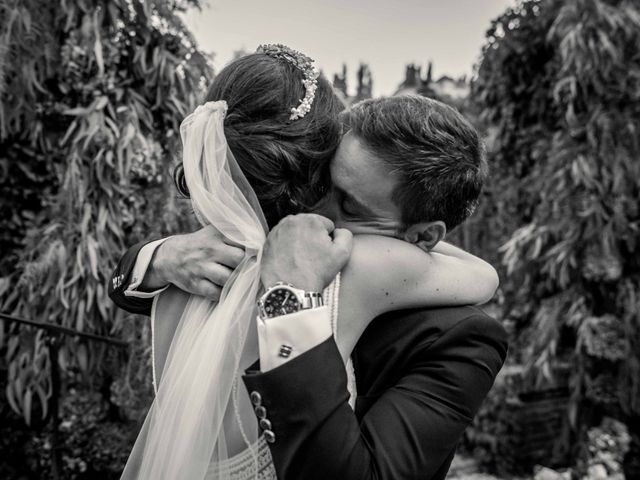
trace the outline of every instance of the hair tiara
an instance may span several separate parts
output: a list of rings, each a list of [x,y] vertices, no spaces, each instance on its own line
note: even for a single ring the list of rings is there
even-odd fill
[[[313,65],[314,60],[307,56],[282,44],[268,44],[264,45],[260,45],[256,51],[258,53],[262,53],[275,58],[283,59],[297,68],[303,73],[303,78],[302,82],[305,88],[305,95],[298,106],[291,109],[290,120],[295,120],[304,117],[311,109],[317,87],[317,80],[320,74]]]

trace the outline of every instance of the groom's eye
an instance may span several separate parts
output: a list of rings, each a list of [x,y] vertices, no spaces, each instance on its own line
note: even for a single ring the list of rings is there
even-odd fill
[[[350,216],[357,216],[358,212],[357,208],[348,198],[344,198],[341,203],[341,208],[345,214],[349,215]]]

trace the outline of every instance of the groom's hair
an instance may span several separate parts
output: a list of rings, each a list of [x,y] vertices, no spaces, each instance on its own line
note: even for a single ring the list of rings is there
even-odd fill
[[[343,113],[343,122],[375,156],[381,159],[401,179],[393,194],[393,199],[402,211],[402,221],[405,227],[422,222],[443,221],[449,231],[464,221],[476,207],[487,172],[487,166],[483,145],[475,128],[455,109],[437,100],[417,95],[406,95],[359,102]]]
[[[297,106],[305,95],[302,71],[290,62],[261,53],[255,53],[240,58],[230,63],[217,74],[204,101],[226,100],[228,108],[224,121],[224,130],[229,147],[242,171],[255,192],[270,228],[287,215],[309,210],[325,193],[329,178],[329,164],[340,142],[342,127],[338,115],[345,107],[329,83],[322,75],[317,79],[317,88],[310,111],[302,118],[290,120],[291,108]],[[174,175],[176,186],[181,194],[189,196],[182,166],[178,166]]]

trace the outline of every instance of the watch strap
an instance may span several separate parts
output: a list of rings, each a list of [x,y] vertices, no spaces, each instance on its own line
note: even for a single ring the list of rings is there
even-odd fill
[[[320,307],[324,305],[322,294],[318,292],[309,292],[305,291],[304,294],[301,310]]]

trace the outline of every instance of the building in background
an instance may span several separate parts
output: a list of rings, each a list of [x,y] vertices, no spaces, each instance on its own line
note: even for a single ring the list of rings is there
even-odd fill
[[[468,97],[470,90],[466,75],[457,80],[445,75],[436,80],[432,79],[433,63],[429,62],[424,77],[422,74],[422,66],[411,63],[406,66],[405,73],[405,78],[393,95],[416,94],[437,98],[451,104],[455,105],[463,101]]]
[[[466,75],[457,79],[445,75],[436,80],[433,79],[433,64],[429,61],[424,76],[422,72],[422,66],[411,63],[406,66],[404,79],[392,95],[416,94],[436,98],[454,106],[461,105],[470,93],[470,87]],[[359,101],[373,97],[373,82],[372,73],[367,63],[361,63],[357,71],[355,93],[350,95],[347,81],[348,67],[344,64],[340,73],[334,74],[333,85],[342,99],[348,106]]]
[[[346,64],[343,64],[342,71],[338,74],[334,74],[333,83],[334,88],[337,90],[338,94],[348,107],[349,106],[356,102],[370,98],[372,98],[373,84],[372,74],[368,64],[361,63],[357,72],[357,83],[355,93],[355,95],[350,95],[348,91],[347,75],[348,73]]]

